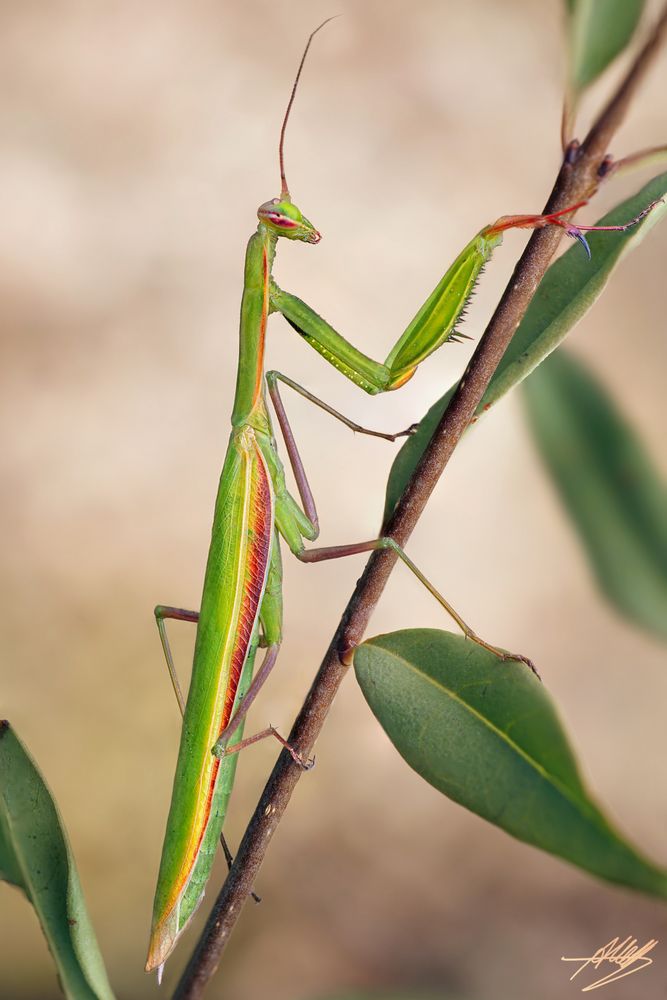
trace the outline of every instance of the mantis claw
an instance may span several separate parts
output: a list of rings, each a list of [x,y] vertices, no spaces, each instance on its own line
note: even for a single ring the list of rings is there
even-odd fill
[[[589,260],[589,262],[592,258],[590,247],[582,231],[576,227],[570,226],[565,229],[566,234],[570,237],[577,240],[581,243],[585,250]]]
[[[502,662],[515,661],[525,664],[537,678],[541,681],[541,677],[535,665],[531,659],[524,655],[505,651],[485,641],[477,636],[472,630],[468,630],[464,633],[467,638],[496,655]]]
[[[503,661],[513,660],[524,663],[541,682],[542,679],[533,661],[523,654],[504,653],[502,657]]]
[[[314,758],[305,760],[273,726],[269,725],[266,729],[231,746],[227,746],[228,740],[224,733],[216,742],[211,750],[212,755],[218,759],[237,753],[244,748],[260,741],[267,737],[272,736],[287,750],[295,763],[304,771],[310,770],[315,764]]]
[[[286,741],[271,724],[268,728],[267,733],[273,735],[289,753],[295,764],[304,772],[312,769],[315,763],[315,758],[308,758],[304,759],[299,753],[287,740]]]
[[[302,769],[305,772],[309,771],[314,768],[315,764],[315,755],[311,758],[307,758],[304,762],[303,758],[299,757],[299,765]]]

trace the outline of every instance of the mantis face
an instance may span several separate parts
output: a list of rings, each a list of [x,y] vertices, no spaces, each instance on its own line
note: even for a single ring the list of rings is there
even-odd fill
[[[320,234],[311,223],[291,201],[283,197],[282,199],[276,198],[261,205],[258,210],[258,218],[266,225],[270,232],[280,236],[313,244],[317,244],[321,238]]]

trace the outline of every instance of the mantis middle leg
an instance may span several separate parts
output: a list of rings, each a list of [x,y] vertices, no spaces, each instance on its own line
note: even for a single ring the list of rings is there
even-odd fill
[[[277,492],[276,499],[277,504],[276,519],[277,526],[295,556],[302,562],[315,562],[344,557],[377,550],[392,550],[435,598],[461,629],[467,638],[495,654],[502,660],[514,659],[525,663],[533,672],[537,672],[531,660],[524,655],[509,653],[488,642],[477,634],[416,565],[393,538],[384,537],[348,544],[306,549],[302,539],[314,540],[319,532],[319,524],[314,500],[299,451],[274,378],[269,384],[269,388],[303,506],[302,510],[286,490],[281,494]],[[349,658],[353,650],[343,652]]]

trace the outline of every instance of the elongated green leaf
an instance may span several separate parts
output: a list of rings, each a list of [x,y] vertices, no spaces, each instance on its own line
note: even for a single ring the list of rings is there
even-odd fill
[[[592,83],[623,50],[629,43],[641,18],[646,0],[566,0],[569,25],[569,86],[574,93],[580,92]]]
[[[608,822],[582,783],[577,764],[547,691],[523,663],[503,661],[463,637],[436,630],[415,629],[375,637],[359,646],[354,655],[355,673],[366,699],[387,734],[407,763],[438,790],[518,838],[556,855],[601,878],[667,899],[667,874],[636,852]]]
[[[585,547],[601,588],[620,612],[667,639],[667,488],[658,476],[638,437],[626,422],[604,390],[582,364],[560,349],[524,383],[524,399],[537,445]]]
[[[644,237],[667,213],[667,204],[660,203],[634,227],[622,233],[591,233],[589,239],[593,259],[588,261],[582,246],[574,245],[549,268],[493,378],[477,412],[478,417],[531,373],[562,341],[598,298],[617,264],[628,253],[637,247]],[[454,392],[454,386],[431,407],[421,422],[416,433],[407,439],[395,458],[388,481],[384,516],[385,522],[394,508],[422,455]],[[650,203],[667,195],[667,173],[663,173],[644,186],[639,192],[599,220],[600,225],[621,224],[636,216]]]
[[[34,907],[56,964],[61,987],[69,1000],[114,1000],[83,896],[78,875],[67,837],[51,795],[31,758],[7,722],[0,722],[0,877],[20,888]]]

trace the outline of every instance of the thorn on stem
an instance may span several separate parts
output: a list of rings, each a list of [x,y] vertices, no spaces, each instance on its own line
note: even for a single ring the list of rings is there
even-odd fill
[[[578,157],[580,148],[580,142],[576,139],[572,139],[569,143],[565,151],[564,162],[572,166],[576,161]]]
[[[603,159],[600,164],[597,172],[600,179],[606,178],[615,168],[616,164],[611,154],[607,154]]]

